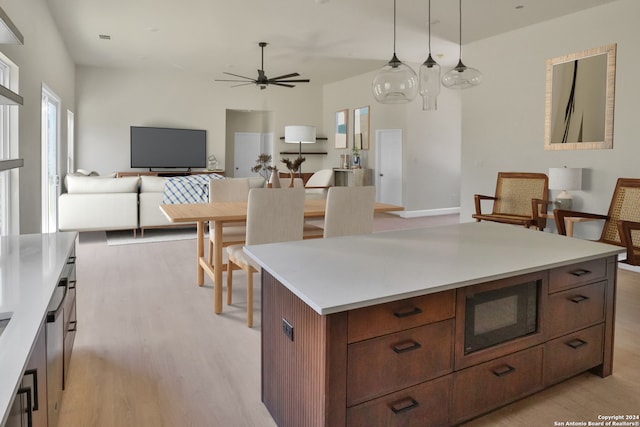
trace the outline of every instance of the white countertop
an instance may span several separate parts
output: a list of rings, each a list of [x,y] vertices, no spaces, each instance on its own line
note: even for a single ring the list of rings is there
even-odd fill
[[[12,317],[0,338],[0,426],[6,421],[12,400],[17,389],[39,328],[46,315],[47,307],[76,239],[77,233],[73,232],[38,234],[0,237],[0,318],[8,313],[12,313]]]
[[[249,246],[244,251],[256,262],[319,314],[324,315],[498,279],[618,254],[625,250],[621,247],[557,235],[514,226],[487,222],[474,222],[445,226],[395,231],[356,236],[309,240]]]

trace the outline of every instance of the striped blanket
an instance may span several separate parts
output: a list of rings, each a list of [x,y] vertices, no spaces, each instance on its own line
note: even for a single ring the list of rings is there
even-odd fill
[[[208,203],[209,195],[209,182],[213,179],[223,179],[223,176],[215,174],[204,174],[202,175],[197,175],[170,177],[166,179],[163,204],[199,203]]]

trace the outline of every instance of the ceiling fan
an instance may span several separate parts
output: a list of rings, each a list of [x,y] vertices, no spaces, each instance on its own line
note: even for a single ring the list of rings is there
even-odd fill
[[[309,83],[310,79],[301,79],[289,80],[300,75],[297,73],[292,73],[272,78],[267,77],[264,71],[264,49],[268,43],[264,42],[259,42],[258,44],[262,51],[262,56],[261,69],[258,69],[258,78],[256,79],[226,72],[222,73],[229,75],[243,79],[244,80],[230,79],[217,79],[214,81],[229,82],[240,82],[241,84],[234,85],[230,87],[235,87],[253,84],[258,85],[262,91],[269,85],[274,85],[292,88],[296,86],[290,83]]]

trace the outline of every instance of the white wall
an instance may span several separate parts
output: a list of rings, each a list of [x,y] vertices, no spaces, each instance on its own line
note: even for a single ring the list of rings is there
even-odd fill
[[[419,95],[411,104],[387,105],[375,102],[370,86],[376,72],[372,72],[363,75],[326,85],[324,89],[324,105],[323,110],[324,130],[329,138],[327,146],[329,153],[324,167],[338,167],[342,150],[334,148],[334,116],[336,111],[349,108],[349,154],[353,143],[353,132],[354,108],[370,105],[370,150],[363,152],[364,167],[375,168],[375,141],[376,129],[403,129],[403,169],[404,205],[406,211],[421,211],[455,207],[459,207],[460,163],[460,92],[443,88],[438,99],[438,111],[422,111],[422,99]],[[414,70],[418,70],[419,64],[410,64]]]
[[[583,191],[574,192],[574,208],[597,213],[606,213],[617,177],[640,177],[640,141],[638,137],[637,117],[640,88],[637,72],[640,67],[640,57],[638,53],[640,4],[637,0],[620,0],[612,3],[485,40],[466,46],[463,54],[465,64],[476,67],[484,73],[484,81],[481,86],[464,92],[462,100],[462,154],[461,221],[471,221],[474,193],[493,194],[497,171],[527,171],[548,173],[548,168],[565,166],[586,168],[583,177]],[[545,64],[547,59],[587,49],[605,45],[617,42],[617,60],[614,137],[613,150],[544,151]],[[599,227],[595,224],[582,224],[576,235],[590,238],[599,237]]]
[[[51,16],[45,0],[3,0],[0,4],[10,18],[24,36],[24,45],[4,45],[0,47],[3,53],[19,66],[19,93],[24,97],[24,105],[19,107],[19,124],[20,156],[24,158],[24,167],[20,169],[20,233],[30,233],[39,232],[41,228],[41,104],[42,82],[61,97],[61,125],[60,169],[63,174],[66,167],[66,110],[75,111],[75,67],[63,43]]]
[[[227,118],[227,110],[260,111],[270,111],[277,153],[287,148],[279,138],[284,135],[284,125],[289,124],[307,124],[322,127],[322,92],[320,87],[302,84],[293,89],[272,87],[262,90],[254,86],[230,87],[228,83],[214,82],[214,77],[190,74],[183,71],[161,70],[157,72],[123,70],[87,67],[77,67],[77,97],[78,113],[75,118],[78,123],[77,138],[78,142],[76,167],[95,171],[102,174],[130,170],[130,126],[158,126],[207,129],[208,154],[215,154],[221,168],[225,168],[225,149]],[[251,131],[251,129],[236,129],[236,131]],[[283,166],[277,158],[281,171]]]

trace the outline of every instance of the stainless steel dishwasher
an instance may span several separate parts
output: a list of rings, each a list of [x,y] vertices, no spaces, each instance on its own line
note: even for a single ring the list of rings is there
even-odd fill
[[[47,335],[47,389],[48,411],[48,427],[56,427],[58,419],[63,387],[64,336],[64,302],[67,290],[67,280],[62,278],[55,290],[48,307],[46,337]]]

